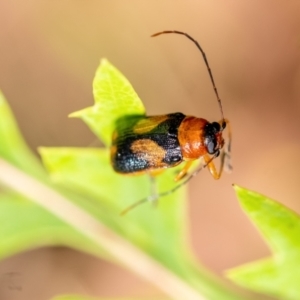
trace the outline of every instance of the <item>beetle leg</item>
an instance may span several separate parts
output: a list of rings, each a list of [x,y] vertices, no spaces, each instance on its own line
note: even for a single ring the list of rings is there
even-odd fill
[[[158,193],[157,189],[156,178],[151,174],[149,174],[150,180],[150,195],[152,196],[150,200],[153,199],[155,199]]]
[[[224,119],[224,120],[226,123],[226,127],[228,131],[228,141],[226,142],[224,151],[225,153],[225,162],[224,167],[226,172],[230,173],[232,171],[231,158],[231,145],[232,135],[230,123],[228,119]],[[222,124],[221,124],[223,121],[223,120],[219,122],[222,127]]]
[[[225,159],[224,168],[227,173],[231,173],[233,168],[231,162],[231,156],[230,152],[229,152],[225,150],[224,155],[225,153]]]
[[[188,172],[188,171],[192,165],[194,161],[195,160],[189,160],[189,162],[188,160],[182,170],[178,173],[174,179],[175,183],[176,182],[180,180],[186,176]]]
[[[158,194],[157,184],[156,180],[156,176],[160,175],[164,170],[165,169],[156,169],[148,171],[148,173],[150,181],[150,192],[149,201],[155,203],[153,204],[157,204]]]
[[[211,174],[214,178],[214,179],[218,179],[221,177],[224,166],[225,156],[226,158],[226,154],[223,150],[220,155],[220,167],[218,172],[216,168],[216,167],[213,161],[212,162],[212,157],[211,157],[207,154],[203,156],[205,163]]]

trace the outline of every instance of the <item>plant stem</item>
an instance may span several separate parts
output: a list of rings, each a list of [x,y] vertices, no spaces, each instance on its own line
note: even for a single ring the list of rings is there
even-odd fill
[[[0,158],[0,182],[9,187],[22,194],[32,201],[46,209],[59,218],[70,225],[90,239],[102,249],[104,249],[110,254],[113,259],[148,281],[158,288],[173,299],[180,300],[195,300],[218,299],[245,300],[246,298],[238,295],[230,290],[219,285],[218,281],[212,281],[211,278],[204,278],[206,283],[206,295],[213,295],[208,298],[200,294],[199,290],[189,284],[134,246],[97,220],[91,215],[51,188],[24,173],[4,160]],[[209,289],[211,293],[207,292]]]

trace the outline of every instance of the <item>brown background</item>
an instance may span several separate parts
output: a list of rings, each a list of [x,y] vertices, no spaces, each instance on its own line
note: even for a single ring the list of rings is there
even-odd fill
[[[299,185],[300,151],[300,83],[300,2],[296,0],[254,0],[250,1],[194,0],[132,1],[76,0],[26,0],[0,1],[0,87],[5,94],[15,114],[25,138],[34,150],[38,146],[88,146],[95,138],[81,121],[67,118],[68,113],[93,104],[91,83],[100,58],[105,56],[127,76],[144,102],[149,115],[180,111],[206,118],[211,121],[221,118],[208,76],[200,55],[192,44],[181,36],[167,36],[151,39],[149,34],[168,29],[175,29],[187,32],[199,41],[207,54],[222,99],[226,117],[232,122],[233,134],[233,156],[234,172],[216,181],[205,171],[192,181],[189,187],[192,241],[197,257],[208,268],[217,273],[228,268],[269,255],[269,251],[259,235],[239,208],[231,184],[236,183],[269,196],[300,212]],[[57,248],[36,250],[8,259],[0,264],[0,299],[8,300],[47,299],[53,295],[64,292],[75,292],[101,296],[136,295],[155,295],[153,288],[121,268],[68,249]],[[22,288],[21,292],[10,287],[10,277],[4,274],[12,271],[18,272],[14,279]]]

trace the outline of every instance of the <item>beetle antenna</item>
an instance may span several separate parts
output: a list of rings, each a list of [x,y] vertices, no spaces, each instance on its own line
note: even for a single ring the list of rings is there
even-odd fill
[[[151,37],[155,37],[159,35],[164,34],[173,33],[183,35],[185,36],[195,44],[200,51],[202,55],[208,71],[213,87],[218,102],[222,117],[223,121],[223,125],[225,121],[224,118],[223,110],[221,100],[218,93],[214,80],[209,64],[205,53],[200,45],[196,40],[186,33],[179,31],[174,30],[172,31],[164,31],[153,34]]]
[[[134,203],[123,210],[120,214],[122,216],[126,214],[133,209],[141,204],[142,204],[149,201],[155,201],[162,197],[168,196],[169,195],[173,193],[181,187],[186,184],[202,170],[208,166],[217,156],[215,153],[214,157],[213,155],[208,162],[202,165],[198,168],[192,173],[184,180],[182,182],[171,189],[161,193],[155,195],[151,195],[140,200]]]

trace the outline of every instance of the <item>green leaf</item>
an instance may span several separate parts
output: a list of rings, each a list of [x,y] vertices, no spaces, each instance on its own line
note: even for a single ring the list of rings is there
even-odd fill
[[[80,250],[94,255],[99,252],[99,248],[94,245],[91,241],[75,230],[70,226],[50,213],[46,210],[30,201],[24,197],[15,193],[6,190],[0,194],[0,235],[1,239],[0,246],[0,259],[6,258],[15,254],[28,250],[44,246],[66,246]]]
[[[93,83],[93,93],[95,102],[93,106],[70,114],[71,117],[78,117],[82,119],[98,137],[102,140],[105,145],[109,146],[111,142],[111,138],[114,128],[116,119],[122,116],[129,115],[145,115],[145,109],[143,104],[127,79],[112,65],[106,60],[106,59],[102,59],[100,65],[97,70]]]
[[[119,213],[127,206],[140,199],[146,197],[150,194],[150,182],[148,176],[123,176],[114,172],[110,164],[108,150],[104,149],[56,148],[40,148],[39,150],[45,165],[49,171],[52,179],[61,187],[70,188],[79,195],[84,195],[95,206],[91,212],[116,231],[148,252],[160,256],[177,264],[181,264],[181,260],[190,253],[186,241],[187,230],[186,225],[186,205],[182,199],[184,188],[180,191],[162,199],[158,202],[158,207],[152,207],[151,203],[145,204],[133,210],[122,218]],[[174,170],[171,170],[158,178],[158,184],[167,190],[174,186],[173,180]],[[165,236],[168,236],[168,243],[165,243]]]
[[[41,177],[46,178],[46,174],[43,169],[38,160],[35,156],[30,150],[19,131],[19,129],[8,104],[4,96],[0,90],[0,153],[0,157],[1,157],[10,162],[19,168],[37,177]]]
[[[282,299],[296,300],[300,299],[300,290],[299,286],[300,280],[300,216],[283,205],[260,194],[235,186],[235,189],[242,208],[258,229],[268,244],[273,253],[272,257],[244,265],[228,271],[227,276],[238,284],[256,291],[276,296]]]
[[[15,254],[31,249],[43,246],[51,246],[60,245],[79,248],[83,251],[95,254],[99,252],[99,247],[96,247],[91,241],[67,224],[39,206],[33,203],[27,198],[6,188],[1,185],[0,198],[0,259],[6,258]],[[14,165],[20,169],[43,182],[49,182],[47,174],[39,161],[27,146],[20,133],[11,111],[2,93],[0,91],[0,157]],[[7,177],[7,170],[1,167],[0,171]],[[13,179],[18,182],[18,177]]]

